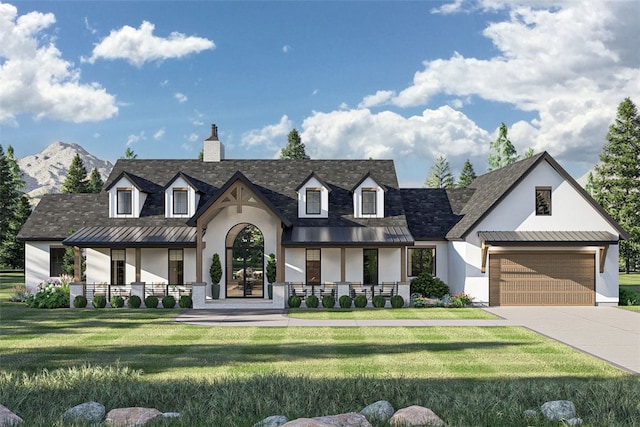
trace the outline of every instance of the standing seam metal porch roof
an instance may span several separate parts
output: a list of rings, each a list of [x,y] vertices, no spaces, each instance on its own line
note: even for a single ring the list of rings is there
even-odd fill
[[[287,229],[283,234],[282,243],[285,246],[307,246],[311,245],[326,246],[359,246],[371,244],[377,246],[396,246],[413,245],[414,241],[413,237],[407,227],[399,226],[377,227],[323,227],[295,227],[291,229]]]
[[[504,245],[530,244],[547,245],[573,245],[575,244],[590,245],[618,244],[618,236],[605,231],[479,231],[478,234],[480,240],[487,244]]]
[[[90,227],[85,227],[76,232],[63,241],[63,244],[71,246],[88,247],[166,247],[170,246],[185,247],[196,247],[196,229],[191,227],[133,226],[92,226]]]

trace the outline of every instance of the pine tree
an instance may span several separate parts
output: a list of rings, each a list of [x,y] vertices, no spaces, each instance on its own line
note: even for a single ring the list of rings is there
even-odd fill
[[[471,163],[469,159],[467,159],[464,164],[458,181],[457,188],[466,188],[477,176]]]
[[[17,240],[17,235],[31,213],[31,208],[28,197],[23,194],[18,198],[14,211],[12,219],[9,221],[5,237],[0,243],[0,265],[3,265],[20,269],[24,269],[25,253],[25,248],[24,243]]]
[[[636,107],[631,99],[627,98],[619,104],[615,121],[610,127],[603,150],[599,156],[601,163],[596,166],[593,182],[593,195],[595,199],[630,235],[630,239],[620,241],[619,251],[627,273],[631,270],[632,261],[637,260],[640,253],[640,117]]]
[[[119,157],[122,159],[135,159],[137,158],[137,154],[129,147],[127,147],[123,156]]]
[[[62,186],[61,192],[69,194],[80,193],[85,193],[89,192],[87,177],[87,172],[82,160],[78,154],[76,154],[72,161]]]
[[[425,183],[425,186],[431,188],[445,188],[449,189],[454,187],[454,178],[450,170],[450,166],[448,160],[443,156],[439,156],[434,163],[432,167],[429,175]]]
[[[89,179],[88,185],[88,189],[90,193],[100,193],[104,184],[104,183],[101,178],[100,174],[96,168],[94,168],[91,173]]]
[[[288,134],[288,143],[286,147],[282,149],[280,159],[309,159],[310,157],[306,154],[305,150],[305,146],[302,142],[298,132],[295,128]]]
[[[518,159],[517,153],[515,148],[508,137],[508,127],[503,123],[500,124],[498,138],[490,143],[490,153],[488,157],[489,171],[495,170],[513,163]],[[530,154],[533,154],[532,150]]]

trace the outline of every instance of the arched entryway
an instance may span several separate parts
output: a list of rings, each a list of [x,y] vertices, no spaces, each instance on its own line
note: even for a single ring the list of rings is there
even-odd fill
[[[252,224],[246,223],[241,223],[230,229],[227,235],[226,242],[226,298],[264,298],[264,237],[259,228]]]

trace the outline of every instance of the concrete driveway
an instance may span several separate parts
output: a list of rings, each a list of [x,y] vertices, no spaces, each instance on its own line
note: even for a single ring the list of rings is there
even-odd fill
[[[491,307],[484,309],[502,318],[511,325],[519,325],[556,340],[606,361],[618,367],[640,375],[640,314],[613,307]]]

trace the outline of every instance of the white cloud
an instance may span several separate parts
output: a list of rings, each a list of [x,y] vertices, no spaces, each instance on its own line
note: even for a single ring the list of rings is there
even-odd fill
[[[498,53],[493,58],[483,59],[468,57],[455,53],[448,59],[425,61],[423,70],[415,73],[412,84],[389,99],[387,95],[390,91],[380,91],[363,99],[361,106],[373,106],[390,102],[399,107],[427,106],[437,95],[446,95],[464,99],[471,97],[511,105],[518,110],[535,113],[538,117],[529,123],[518,123],[510,134],[516,143],[516,134],[529,140],[520,142],[523,147],[533,146],[536,151],[547,150],[557,157],[579,162],[593,162],[601,149],[608,126],[615,116],[617,106],[625,96],[640,101],[640,52],[637,48],[638,31],[635,17],[640,15],[640,2],[576,1],[561,2],[549,7],[544,0],[534,5],[489,1],[481,3],[484,10],[506,8],[510,11],[507,20],[488,24],[483,33],[493,44]],[[446,8],[440,8],[439,13],[452,13],[466,8],[464,3],[457,1]],[[451,104],[460,109],[463,103],[456,101]]]
[[[138,134],[132,134],[128,136],[126,144],[127,147],[131,146],[134,143],[144,140],[146,140],[145,132],[143,131],[142,131]]]
[[[192,133],[185,137],[190,142],[195,142],[200,140],[200,135],[196,133]]]
[[[32,12],[18,17],[16,6],[0,2],[0,92],[0,123],[7,123],[17,125],[17,116],[21,114],[31,114],[37,119],[44,118],[78,123],[103,120],[115,116],[118,111],[114,97],[97,83],[82,84],[80,80],[81,72],[72,63],[64,60],[49,34],[43,32],[56,22],[54,14],[48,13]]]
[[[244,134],[241,139],[242,146],[262,146],[268,150],[276,150],[286,143],[286,138],[292,127],[292,123],[286,115],[283,115],[277,124],[265,126],[261,129],[254,129]]]
[[[141,67],[144,63],[152,61],[160,61],[173,58],[180,58],[187,55],[216,48],[214,42],[205,38],[185,35],[174,31],[166,38],[158,37],[152,34],[155,28],[154,24],[144,20],[138,29],[128,26],[124,26],[117,30],[112,30],[110,34],[94,47],[91,57],[82,59],[86,62],[93,63],[98,59],[123,59],[137,67]]]
[[[174,94],[174,96],[178,101],[180,103],[185,103],[188,99],[188,97],[182,93],[180,92],[178,92]]]
[[[357,106],[360,108],[368,108],[374,106],[382,105],[386,103],[397,94],[393,91],[387,91],[381,90],[376,92],[376,94],[372,95],[365,96],[362,102]]]
[[[97,34],[98,31],[92,26],[91,26],[87,17],[84,18],[84,23],[85,27],[90,33],[94,35]]]
[[[282,52],[286,54],[287,52],[288,54],[291,49],[291,46],[288,45],[284,45],[282,48]]]
[[[164,127],[155,132],[153,136],[154,140],[159,140],[163,138],[165,134],[165,129]]]

